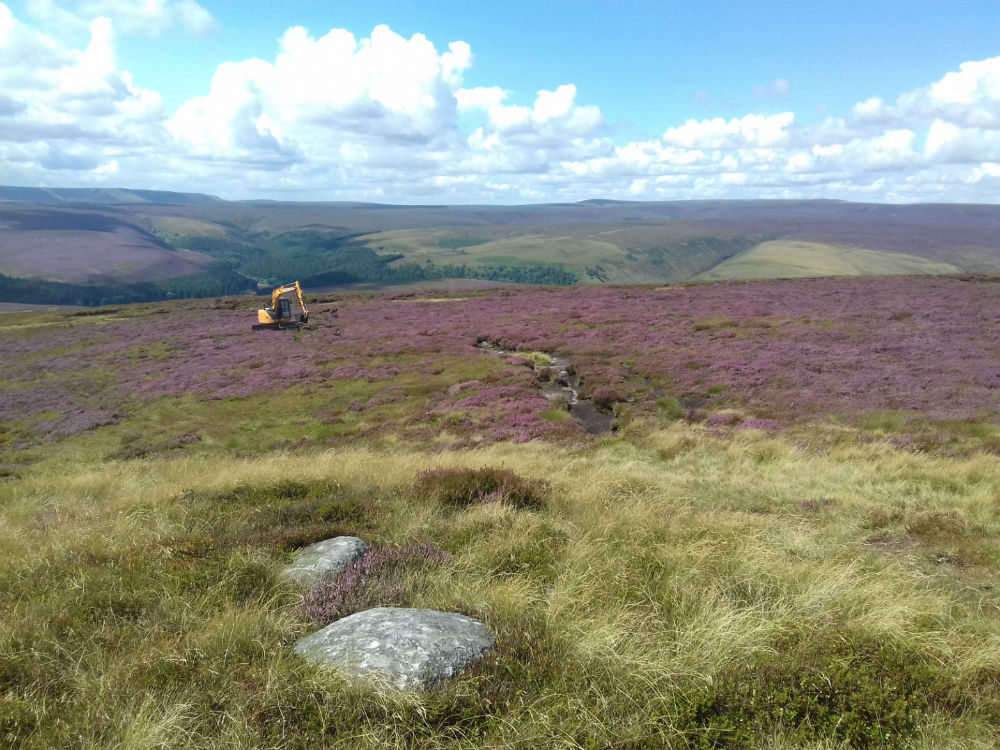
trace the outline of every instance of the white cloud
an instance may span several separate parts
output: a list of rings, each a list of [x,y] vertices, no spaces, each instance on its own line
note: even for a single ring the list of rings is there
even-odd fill
[[[835,144],[830,146],[816,145],[812,147],[811,152],[818,157],[823,157],[838,156],[844,152],[844,146],[841,144]]]
[[[0,1],[0,184],[133,185],[211,192],[235,198],[360,199],[400,202],[516,202],[574,200],[597,196],[645,199],[827,197],[873,200],[997,200],[1000,174],[1000,59],[966,62],[927,85],[889,98],[869,95],[841,116],[803,125],[793,111],[665,122],[659,138],[616,143],[598,107],[585,101],[575,83],[541,81],[531,100],[496,83],[465,88],[464,80],[475,59],[467,43],[453,40],[440,50],[421,33],[406,38],[381,25],[364,38],[338,28],[316,37],[303,27],[288,28],[273,55],[219,64],[207,89],[167,114],[157,92],[144,88],[115,61],[115,34],[162,31],[173,26],[203,33],[211,19],[194,0],[78,0],[59,7],[51,0],[30,0],[36,17],[51,19],[37,28],[20,20]],[[758,96],[777,97],[790,92],[788,80],[776,79],[756,89]]]
[[[925,154],[928,160],[937,163],[962,163],[973,164],[1000,159],[1000,129],[972,128],[962,128],[954,124],[936,119],[930,126],[925,145]]]
[[[631,184],[628,191],[632,196],[641,196],[647,192],[649,181],[648,179],[634,179]]]
[[[1000,57],[979,61],[962,63],[958,72],[950,72],[937,82],[931,85],[929,93],[931,98],[944,103],[969,105],[985,102],[996,103],[1000,98]]]
[[[480,87],[469,89],[459,89],[454,91],[459,109],[487,109],[491,106],[499,104],[508,96],[508,93],[496,85],[491,87]]]
[[[727,121],[721,118],[700,121],[688,120],[684,125],[668,129],[663,135],[664,142],[687,148],[734,148],[772,145],[785,139],[788,128],[794,123],[794,113],[787,112],[770,116],[748,114],[741,118],[734,118]]]
[[[984,162],[978,167],[974,168],[966,178],[966,182],[972,185],[976,185],[984,181],[991,181],[1000,185],[1000,163],[992,162]]]
[[[11,34],[15,27],[16,22],[12,13],[9,8],[5,5],[0,4],[0,45],[6,45]]]
[[[577,90],[574,84],[562,84],[553,91],[539,90],[532,107],[504,103],[509,93],[497,87],[480,87],[472,89],[461,89],[455,92],[458,107],[463,110],[484,110],[488,120],[468,138],[467,143],[474,150],[516,149],[530,147],[558,151],[581,148],[588,148],[610,146],[603,141],[594,142],[604,128],[604,120],[599,108],[591,105],[580,105],[576,103]]]
[[[961,63],[959,70],[947,73],[938,81],[901,94],[893,105],[887,104],[879,97],[872,97],[856,105],[852,113],[859,122],[889,125],[893,123],[906,125],[918,120],[925,121],[936,119],[967,127],[1000,128],[1000,56],[984,60]]]
[[[66,31],[77,31],[89,21],[97,17],[108,17],[117,28],[126,33],[137,34],[154,37],[176,26],[182,27],[187,33],[202,37],[216,29],[216,22],[208,10],[194,0],[62,0],[29,0],[27,7],[30,15],[42,22],[50,29],[54,28]]]
[[[866,123],[874,123],[878,124],[891,121],[896,118],[880,97],[874,96],[857,103],[852,107],[852,114],[855,120]]]
[[[15,19],[6,6],[0,4],[0,24],[3,28],[3,42],[0,46],[0,90],[4,91],[0,111],[0,149],[16,141],[72,141],[75,149],[90,148],[96,151],[113,146],[156,141],[155,123],[161,114],[160,96],[155,92],[137,87],[128,73],[117,69],[114,62],[112,24],[106,17],[91,21],[89,42],[82,51],[65,47],[46,35],[37,32]]]
[[[441,56],[443,78],[450,86],[455,87],[461,84],[464,71],[472,65],[473,59],[471,48],[465,41],[449,42],[449,51]]]
[[[472,57],[466,44],[456,42],[441,56],[421,33],[406,40],[385,26],[378,26],[368,39],[357,40],[346,30],[333,30],[318,39],[299,26],[288,30],[280,40],[280,52],[273,62],[257,59],[225,63],[216,70],[208,93],[185,102],[166,125],[179,146],[199,155],[232,158],[282,155],[282,161],[306,160],[320,164],[330,161],[330,151],[348,149],[356,159],[362,154],[379,154],[376,143],[383,140],[387,146],[429,147],[450,133],[457,105],[453,89]]]
[[[532,119],[536,122],[543,122],[568,115],[573,107],[576,91],[575,85],[570,84],[560,86],[554,91],[539,91],[533,108]]]

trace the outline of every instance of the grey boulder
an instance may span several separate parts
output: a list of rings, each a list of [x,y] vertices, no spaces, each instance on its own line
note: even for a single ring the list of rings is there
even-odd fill
[[[292,563],[283,570],[285,576],[303,585],[310,585],[325,575],[335,575],[341,573],[368,550],[368,545],[358,537],[348,536],[340,536],[315,543],[302,549]]]
[[[380,607],[356,613],[335,622],[297,642],[294,649],[296,653],[310,661],[339,669],[349,676],[369,678],[389,683],[402,690],[426,690],[436,687],[488,653],[494,645],[493,635],[483,623],[461,614],[422,609]]]

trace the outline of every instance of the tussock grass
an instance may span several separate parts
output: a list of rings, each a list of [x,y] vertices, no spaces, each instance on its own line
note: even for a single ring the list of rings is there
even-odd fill
[[[510,445],[443,453],[360,447],[256,456],[204,455],[105,462],[40,461],[0,487],[0,745],[23,747],[602,747],[882,747],[995,746],[1000,739],[1000,629],[998,592],[1000,465],[996,456],[943,457],[899,451],[886,444],[846,442],[816,448],[752,430],[724,434],[679,422],[665,429],[635,422],[624,437],[589,446]],[[406,578],[404,605],[449,609],[479,617],[496,632],[498,649],[439,692],[414,696],[375,689],[306,664],[291,654],[291,643],[314,627],[295,614],[302,594],[277,574],[298,546],[339,533],[356,533],[371,542],[402,547],[427,541],[450,553],[451,559]],[[549,484],[545,504],[523,509],[499,502],[447,508],[431,495],[410,491],[422,471],[479,469],[485,465]]]

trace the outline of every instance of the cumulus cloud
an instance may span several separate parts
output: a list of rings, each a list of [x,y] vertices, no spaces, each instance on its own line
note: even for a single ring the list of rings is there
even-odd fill
[[[603,116],[597,106],[576,104],[577,88],[572,84],[562,84],[552,91],[539,90],[532,107],[504,104],[509,94],[498,87],[462,89],[455,92],[457,104],[463,110],[484,110],[488,120],[470,140],[470,144],[492,148],[503,142],[539,144],[544,141],[553,145],[577,138],[598,135],[604,126]]]
[[[936,82],[901,94],[894,103],[887,103],[879,97],[872,97],[856,104],[851,113],[859,122],[884,124],[899,123],[911,123],[916,120],[927,121],[936,119],[963,127],[1000,128],[1000,56],[989,59],[962,63],[957,71],[949,72]]]
[[[101,154],[121,148],[155,142],[159,134],[156,124],[161,115],[160,97],[156,92],[136,86],[128,72],[117,70],[114,60],[112,25],[108,18],[98,18],[89,23],[89,40],[82,50],[72,49],[20,22],[5,5],[0,4],[0,128],[0,157],[9,152],[12,159],[24,155],[14,146],[20,142],[59,147],[59,153],[73,153],[74,159],[46,158],[38,162],[41,169],[47,164],[100,165]],[[71,144],[71,149],[62,151],[62,144]]]
[[[571,162],[575,176],[628,175],[632,181],[619,187],[617,195],[632,193],[639,175],[656,175],[646,188],[646,197],[829,197],[895,200],[996,200],[996,194],[964,189],[960,185],[993,185],[992,165],[1000,161],[1000,58],[963,64],[936,82],[902,94],[893,103],[874,96],[859,101],[845,118],[830,118],[814,124],[799,125],[791,111],[775,115],[748,114],[739,118],[692,120],[666,129],[660,139],[616,147],[616,159]],[[754,90],[757,95],[780,95],[789,89],[781,79]],[[933,195],[936,184],[941,194]]]
[[[222,64],[215,72],[208,93],[185,102],[166,124],[177,147],[199,157],[264,160],[277,165],[303,161],[318,166],[330,162],[332,154],[351,163],[378,162],[385,147],[397,155],[400,147],[415,150],[438,147],[452,130],[457,105],[453,90],[471,62],[471,49],[461,42],[451,44],[442,55],[426,37],[417,33],[407,40],[385,26],[376,27],[369,38],[359,40],[346,30],[336,29],[317,39],[300,26],[288,30],[280,39],[280,50],[273,62],[257,59]]]
[[[963,163],[976,164],[1000,159],[1000,130],[983,128],[963,128],[945,120],[936,119],[929,128],[924,151],[927,161],[941,163]]]
[[[58,5],[52,0],[30,0],[32,17],[49,19],[37,27],[17,17],[0,1],[0,182],[11,184],[130,185],[211,192],[235,198],[354,199],[400,202],[519,202],[576,200],[599,196],[643,199],[829,197],[869,200],[996,200],[1000,168],[1000,58],[966,62],[927,85],[890,97],[864,96],[848,111],[817,122],[802,122],[793,111],[664,122],[660,137],[616,143],[599,107],[587,101],[575,83],[543,80],[533,93],[510,91],[501,82],[469,87],[463,82],[476,60],[468,43],[454,39],[442,47],[420,33],[405,38],[384,25],[362,37],[340,28],[316,35],[301,26],[285,30],[271,55],[219,64],[205,89],[168,113],[156,92],[142,87],[115,59],[115,38],[120,33],[155,34],[173,26],[198,34],[210,30],[213,19],[195,0],[76,0]],[[785,78],[755,87],[757,97],[782,97],[791,89]]]
[[[58,3],[53,0],[29,0],[27,7],[31,16],[45,23],[47,27],[74,31],[91,19],[102,16],[110,19],[122,32],[155,37],[167,30],[179,26],[192,35],[202,36],[211,32],[216,28],[216,22],[211,13],[195,0],[70,0]]]
[[[106,185],[127,165],[126,180],[140,186],[167,167],[170,160],[160,149],[167,136],[162,126],[164,114],[159,94],[136,84],[129,73],[117,67],[114,51],[115,30],[111,20],[100,16],[83,27],[86,35],[81,45],[74,47],[15,18],[9,8],[0,4],[0,183],[28,185]]]
[[[699,121],[689,120],[682,126],[670,128],[663,134],[663,142],[687,148],[695,147],[699,148],[728,149],[749,146],[769,146],[780,142],[786,138],[788,129],[794,123],[794,113],[786,112],[777,115],[767,116],[749,114],[741,118],[734,118],[727,121],[721,118]]]

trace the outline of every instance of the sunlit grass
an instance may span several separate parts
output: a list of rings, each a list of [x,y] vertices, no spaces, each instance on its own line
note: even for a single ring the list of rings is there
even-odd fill
[[[995,455],[932,456],[856,441],[819,450],[757,431],[723,433],[679,422],[666,429],[636,422],[624,436],[586,447],[501,443],[473,450],[437,453],[396,446],[271,452],[255,456],[209,453],[117,461],[44,459],[0,485],[1,689],[0,731],[11,746],[247,746],[388,747],[441,746],[995,746],[1000,698],[993,677],[1000,668],[1000,623],[997,619],[1000,465]],[[453,555],[447,564],[426,569],[410,587],[406,604],[460,611],[483,619],[497,634],[498,650],[457,682],[428,695],[394,695],[355,685],[296,660],[290,645],[311,627],[294,614],[300,594],[277,574],[296,546],[336,533],[355,533],[372,542],[401,547],[428,541]],[[473,468],[497,466],[552,485],[544,509],[526,511],[495,502],[455,509],[409,491],[417,475],[428,468]],[[840,693],[815,693],[824,678]]]

